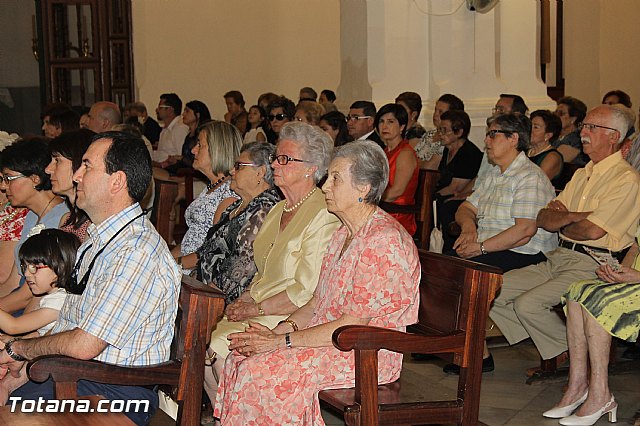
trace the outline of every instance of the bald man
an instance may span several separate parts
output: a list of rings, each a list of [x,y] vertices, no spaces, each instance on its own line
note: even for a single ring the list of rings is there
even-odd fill
[[[111,130],[113,126],[121,122],[121,116],[119,108],[115,103],[104,101],[100,101],[93,104],[88,114],[88,120],[84,127],[98,133],[105,132]]]

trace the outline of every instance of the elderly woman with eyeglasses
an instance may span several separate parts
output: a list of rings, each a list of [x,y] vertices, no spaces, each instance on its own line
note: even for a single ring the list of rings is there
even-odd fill
[[[249,326],[249,322],[271,328],[311,299],[320,274],[322,257],[339,222],[337,218],[328,212],[324,198],[316,184],[325,176],[333,147],[331,139],[322,129],[300,122],[284,124],[280,132],[280,137],[272,163],[274,182],[286,198],[274,206],[266,217],[253,243],[253,257],[257,271],[247,289],[237,299],[227,306],[224,317],[218,324],[212,335],[210,350],[215,376],[219,377],[224,360],[229,353],[227,336],[231,333],[242,332]],[[216,381],[206,380],[205,388],[210,398],[214,400],[217,387]]]
[[[0,159],[0,169],[2,176],[0,187],[13,207],[26,207],[29,211],[25,218],[20,240],[15,248],[14,258],[16,262],[13,266],[11,273],[1,290],[4,297],[0,298],[0,309],[9,312],[14,312],[26,307],[32,297],[30,290],[24,286],[24,279],[19,275],[20,266],[17,262],[19,248],[28,237],[46,228],[57,228],[62,225],[68,213],[68,208],[60,197],[53,193],[50,179],[45,170],[51,161],[51,151],[47,142],[39,138],[19,140],[4,150]]]
[[[455,239],[448,232],[448,225],[455,220],[455,213],[464,200],[457,199],[456,195],[461,192],[466,185],[477,176],[481,164],[483,153],[468,138],[471,126],[470,118],[466,112],[458,110],[450,110],[442,113],[438,132],[440,136],[440,142],[444,148],[443,154],[438,169],[440,173],[440,178],[435,189],[435,195],[438,221],[442,228],[444,242],[443,251],[451,250]]]
[[[324,256],[319,280],[312,299],[274,327],[252,324],[246,331],[230,335],[232,353],[226,361],[217,398],[215,414],[223,425],[312,425],[323,424],[317,394],[321,389],[350,387],[354,385],[354,353],[337,350],[332,344],[332,332],[339,327],[347,325],[368,325],[402,331],[417,320],[419,279],[420,273],[417,249],[411,237],[401,225],[376,205],[387,186],[389,171],[385,153],[371,141],[357,141],[339,147],[330,166],[327,180],[323,187],[328,209],[340,219],[342,226],[336,231]],[[379,351],[379,383],[388,383],[398,379],[402,366],[402,354]]]
[[[198,257],[197,271],[199,279],[206,283],[215,285],[223,291],[228,305],[236,300],[244,291],[256,272],[255,262],[253,260],[253,242],[267,214],[280,199],[278,192],[273,187],[273,172],[270,165],[270,158],[276,150],[272,145],[258,142],[252,142],[243,146],[231,172],[230,188],[241,197],[225,210],[218,221],[209,231],[204,243],[197,251]]]

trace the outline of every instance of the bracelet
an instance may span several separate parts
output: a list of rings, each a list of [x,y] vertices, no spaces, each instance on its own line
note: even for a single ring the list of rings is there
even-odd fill
[[[261,303],[257,303],[258,313],[260,316],[264,316],[265,314],[265,312],[261,305]]]
[[[290,337],[290,333],[286,333],[285,336],[285,343],[287,348],[291,348],[293,347],[291,341]]]
[[[285,323],[290,325],[295,333],[296,330],[297,331],[298,331],[298,327],[296,323],[292,320],[288,319],[286,319],[279,322],[278,325]]]
[[[480,250],[482,255],[486,255],[490,253],[489,252],[485,250],[484,246],[484,242],[480,242]]]
[[[18,361],[24,361],[27,359],[15,353],[12,349],[12,344],[16,341],[21,339],[15,338],[14,338],[7,342],[5,346],[5,350],[7,353],[13,360]]]

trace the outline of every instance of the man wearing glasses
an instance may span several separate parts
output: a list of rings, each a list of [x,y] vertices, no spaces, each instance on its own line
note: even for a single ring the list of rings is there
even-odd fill
[[[168,160],[170,156],[178,156],[182,154],[182,146],[189,131],[189,127],[182,122],[182,102],[176,93],[161,94],[158,107],[156,109],[157,119],[163,123],[163,129],[160,134],[157,150],[152,151],[152,159],[155,166],[166,168],[169,165]]]
[[[634,240],[640,215],[640,176],[623,158],[618,150],[631,123],[623,107],[603,105],[590,110],[583,123],[580,134],[584,151],[591,160],[584,169],[578,169],[564,191],[539,212],[536,225],[548,231],[559,233],[559,247],[545,254],[547,261],[505,273],[502,288],[489,313],[511,345],[531,337],[544,360],[559,356],[558,361],[566,360],[567,343],[565,323],[550,308],[559,303],[560,298],[574,281],[597,278],[595,271],[599,265],[587,252],[609,253],[620,262]]]
[[[354,102],[350,107],[350,110],[347,116],[347,127],[349,135],[355,140],[370,140],[378,144],[382,149],[386,148],[380,137],[374,129],[374,123],[376,112],[376,107],[372,102],[362,100]]]
[[[88,231],[89,237],[79,248],[77,261],[71,276],[69,292],[55,325],[49,334],[39,338],[5,341],[6,345],[0,355],[0,369],[17,377],[25,361],[44,355],[62,355],[82,359],[91,359],[122,366],[146,366],[168,361],[177,306],[181,274],[167,247],[138,204],[143,197],[151,178],[151,164],[148,151],[140,138],[120,132],[107,132],[96,136],[83,157],[82,165],[72,177],[77,184],[77,206],[87,213],[92,222]],[[149,401],[148,411],[126,413],[136,424],[146,424],[158,407],[158,397],[154,391],[145,387],[112,385],[80,380],[78,384],[78,395],[103,395],[108,399]],[[43,383],[28,382],[11,394],[26,400],[53,399],[53,384],[50,380]]]

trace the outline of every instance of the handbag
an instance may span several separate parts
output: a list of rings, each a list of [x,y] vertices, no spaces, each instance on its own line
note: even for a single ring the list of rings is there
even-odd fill
[[[437,207],[435,199],[433,202],[433,211],[434,225],[430,235],[429,244],[429,252],[442,253],[444,243],[443,239],[443,235],[441,230],[438,226],[437,215]]]

